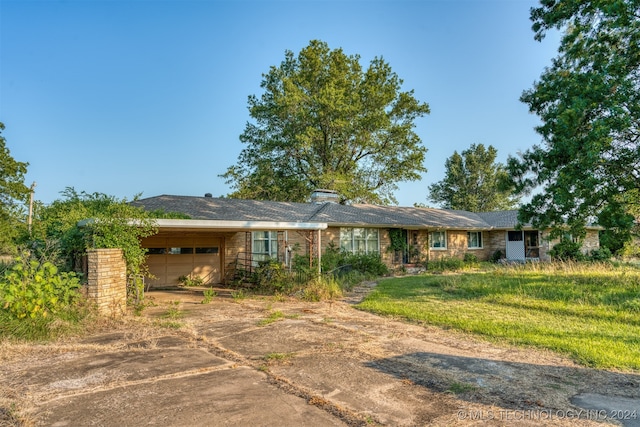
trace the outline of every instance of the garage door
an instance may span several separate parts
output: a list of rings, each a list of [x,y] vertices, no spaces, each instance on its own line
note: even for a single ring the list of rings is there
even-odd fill
[[[149,280],[151,287],[168,286],[175,286],[180,284],[179,279],[182,276],[201,277],[205,284],[219,283],[221,279],[221,262],[220,258],[221,246],[221,239],[210,237],[170,237],[154,236],[144,240],[143,246],[148,248],[147,264],[150,272],[155,278]]]

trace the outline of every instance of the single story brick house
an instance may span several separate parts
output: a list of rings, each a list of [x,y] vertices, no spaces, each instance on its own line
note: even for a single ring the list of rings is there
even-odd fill
[[[343,205],[336,202],[336,194],[329,191],[319,190],[314,193],[311,203],[295,203],[224,198],[164,195],[137,200],[131,203],[150,211],[158,210],[186,215],[190,219],[158,219],[156,223],[159,233],[141,240],[143,247],[148,248],[148,266],[154,277],[150,286],[177,285],[179,276],[194,275],[202,277],[206,283],[220,283],[230,280],[238,268],[272,257],[289,264],[293,253],[316,257],[331,246],[350,252],[379,253],[384,263],[391,268],[424,261],[452,257],[462,258],[468,253],[472,253],[480,260],[489,260],[498,250],[506,260],[549,260],[548,252],[556,242],[550,241],[547,233],[526,225],[517,230],[517,211],[506,211],[479,213],[440,209],[359,204]],[[598,227],[588,227],[582,250],[586,252],[599,248]],[[406,242],[406,250],[390,251],[392,234]]]

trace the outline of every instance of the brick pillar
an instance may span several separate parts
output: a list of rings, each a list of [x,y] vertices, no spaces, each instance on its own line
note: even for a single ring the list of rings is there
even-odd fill
[[[121,249],[94,249],[88,251],[88,298],[95,303],[100,313],[114,316],[124,314],[126,309],[126,264],[123,257]]]

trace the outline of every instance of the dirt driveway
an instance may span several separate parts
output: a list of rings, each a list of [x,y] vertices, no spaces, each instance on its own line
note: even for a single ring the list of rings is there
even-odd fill
[[[141,425],[184,426],[273,426],[388,425],[392,426],[499,425],[640,425],[640,374],[587,369],[549,352],[491,344],[467,335],[438,328],[409,324],[355,310],[352,305],[367,290],[363,287],[341,302],[306,303],[295,300],[277,301],[272,297],[236,299],[223,289],[211,304],[202,304],[202,291],[150,292],[155,307],[146,308],[142,317],[108,324],[109,329],[82,338],[45,346],[5,345],[0,351],[0,424],[15,425],[15,414],[22,414],[26,425],[69,426],[137,426]]]

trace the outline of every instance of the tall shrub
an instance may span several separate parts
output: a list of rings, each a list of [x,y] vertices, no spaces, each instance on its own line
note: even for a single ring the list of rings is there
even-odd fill
[[[54,242],[59,250],[62,267],[66,270],[77,268],[81,257],[91,248],[122,248],[127,266],[127,274],[144,274],[145,256],[146,250],[140,246],[140,239],[156,233],[153,219],[144,210],[130,205],[126,199],[120,199],[101,193],[78,192],[73,188],[67,188],[63,193],[63,199],[57,200],[48,206],[37,204],[33,235],[29,246],[37,252]]]
[[[580,249],[581,247],[580,243],[572,241],[568,239],[563,239],[560,243],[556,244],[549,252],[550,256],[555,260],[566,261],[581,261],[585,258]]]
[[[24,255],[17,259],[15,265],[6,271],[0,281],[0,305],[12,318],[17,319],[29,318],[34,319],[55,316],[66,310],[72,310],[80,297],[80,282],[74,273],[60,272],[56,266],[48,262],[41,263]]]

